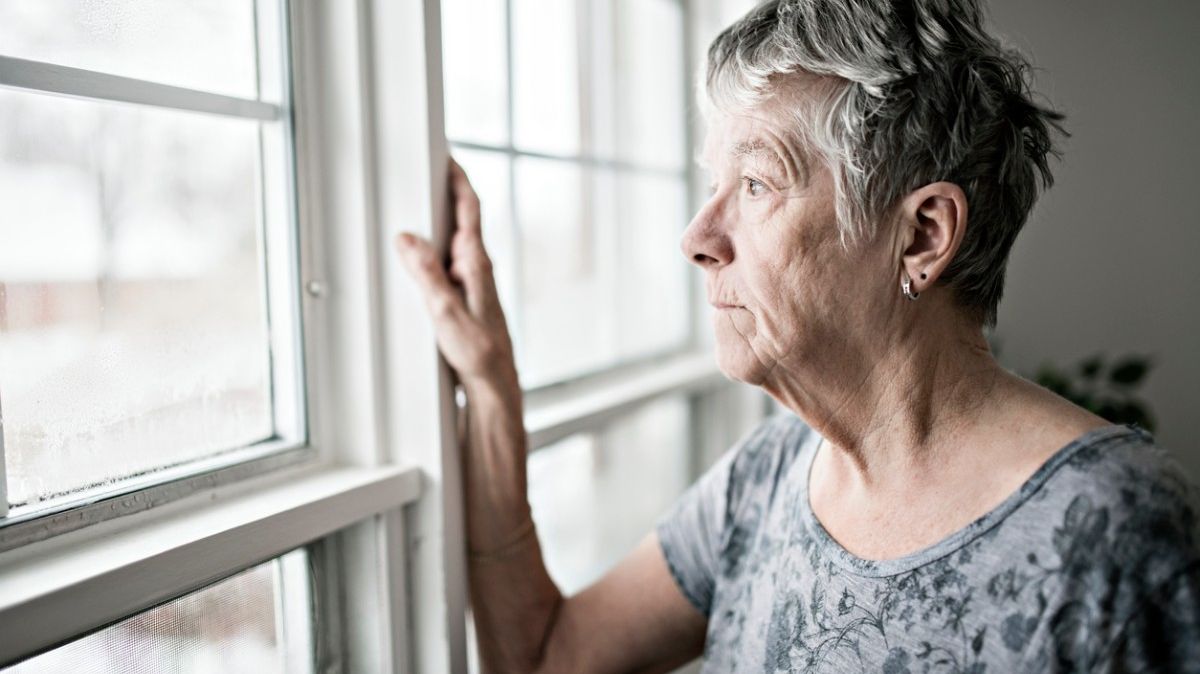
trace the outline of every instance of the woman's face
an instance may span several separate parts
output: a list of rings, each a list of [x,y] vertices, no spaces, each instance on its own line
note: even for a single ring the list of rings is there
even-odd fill
[[[875,242],[843,249],[836,222],[833,175],[816,155],[805,152],[781,115],[768,108],[739,114],[717,114],[709,122],[701,161],[708,173],[711,195],[686,229],[681,246],[686,257],[706,272],[707,298],[716,310],[713,317],[720,368],[730,377],[759,386],[820,360],[818,370],[846,358],[861,356],[870,336],[871,322],[895,274],[888,272],[886,245]]]

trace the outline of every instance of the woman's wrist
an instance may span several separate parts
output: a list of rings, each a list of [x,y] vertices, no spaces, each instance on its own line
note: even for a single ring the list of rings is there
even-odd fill
[[[514,368],[506,367],[482,375],[460,376],[460,382],[466,395],[468,404],[476,408],[496,403],[505,404],[520,403],[522,399],[522,394],[517,374]]]

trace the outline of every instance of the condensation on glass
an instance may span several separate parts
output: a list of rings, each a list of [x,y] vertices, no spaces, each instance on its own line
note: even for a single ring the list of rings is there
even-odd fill
[[[253,99],[259,96],[258,74],[256,57],[255,2],[244,0],[213,0],[193,3],[149,2],[142,0],[3,0],[0,4],[0,55],[95,71],[171,85]]]
[[[447,132],[484,205],[484,237],[493,255],[502,298],[514,337],[523,385],[534,388],[678,349],[690,336],[686,263],[678,251],[678,240],[687,221],[685,75],[682,7],[676,0],[602,0],[544,3],[531,0],[447,0],[443,20],[446,79]]]
[[[253,672],[257,674],[312,672],[311,660],[292,655],[311,647],[310,625],[293,623],[296,617],[308,616],[311,601],[307,593],[306,560],[304,550],[298,550],[245,571],[203,589],[135,615],[103,629],[1,670],[0,674],[58,674],[64,672],[99,674],[157,674],[168,671],[177,674],[206,674],[216,672]]]
[[[0,88],[0,390],[9,504],[21,506],[238,449],[282,435],[281,422],[294,430],[300,423],[284,389],[296,384],[295,364],[275,348],[294,339],[294,313],[275,280],[291,264],[283,242],[290,236],[286,129],[282,118],[270,121],[54,95],[31,89]],[[0,53],[259,98],[282,90],[281,24],[262,20],[279,12],[251,2],[184,3],[23,1],[0,0]]]
[[[651,403],[595,432],[575,435],[536,451],[528,459],[529,499],[548,571],[565,594],[575,593],[593,582],[633,549],[685,490],[692,479],[687,445],[689,408],[686,397],[673,397]]]

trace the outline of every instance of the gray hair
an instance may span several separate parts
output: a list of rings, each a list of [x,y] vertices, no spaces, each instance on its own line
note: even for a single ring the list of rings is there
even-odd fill
[[[995,325],[1008,255],[1042,188],[1053,183],[1048,157],[1058,155],[1051,133],[1063,131],[1061,114],[1034,102],[1029,80],[1029,63],[986,31],[978,0],[771,0],[758,6],[715,38],[709,50],[705,87],[710,103],[720,109],[741,111],[775,98],[789,75],[805,73],[821,77],[825,84],[806,90],[808,105],[792,107],[800,135],[823,156],[834,174],[839,229],[844,245],[874,238],[880,223],[903,196],[924,185],[940,181],[954,182],[966,193],[970,219],[960,249],[940,279],[953,289],[956,301],[984,324]]]

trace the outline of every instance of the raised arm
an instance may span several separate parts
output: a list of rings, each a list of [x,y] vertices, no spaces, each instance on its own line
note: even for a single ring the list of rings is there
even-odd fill
[[[451,263],[448,271],[429,242],[410,234],[400,234],[395,241],[403,263],[424,293],[441,351],[458,374],[467,396],[467,447],[464,458],[470,587],[481,660],[487,672],[605,672],[666,671],[698,655],[704,643],[705,618],[685,600],[671,577],[657,541],[652,534],[603,579],[577,595],[565,598],[546,572],[527,500],[526,477],[527,438],[523,425],[522,399],[511,343],[481,234],[479,201],[461,168],[451,161],[450,177],[457,228],[451,243]]]

